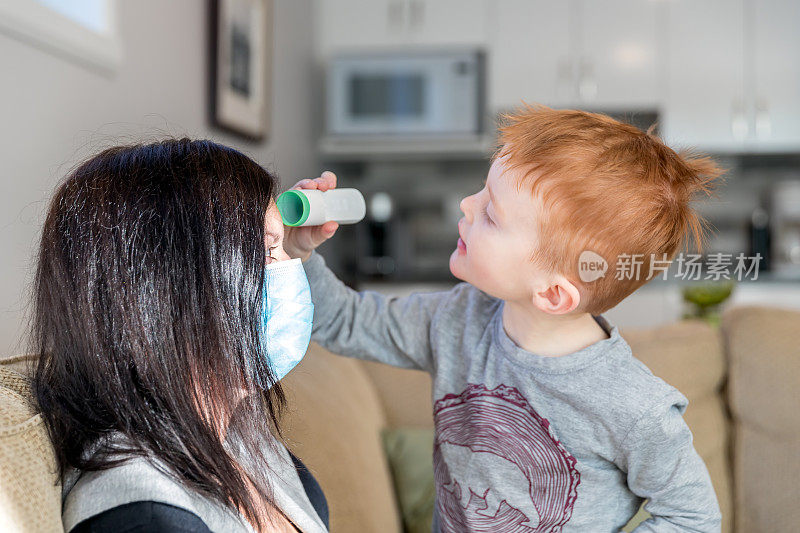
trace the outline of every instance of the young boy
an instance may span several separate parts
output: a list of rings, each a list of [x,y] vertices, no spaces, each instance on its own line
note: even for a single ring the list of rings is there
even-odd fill
[[[689,234],[702,240],[701,221],[688,204],[696,192],[708,193],[720,171],[710,159],[677,154],[652,135],[599,114],[527,106],[510,115],[501,131],[501,149],[494,158],[483,190],[462,200],[457,248],[450,257],[450,271],[463,282],[448,291],[389,298],[373,291],[355,292],[337,279],[314,248],[335,232],[335,222],[312,228],[286,228],[285,248],[291,257],[302,257],[315,305],[312,339],[335,353],[426,371],[432,375],[435,431],[434,464],[437,500],[433,531],[529,532],[618,531],[634,514],[644,498],[651,517],[635,531],[720,531],[720,511],[706,467],[692,445],[692,434],[682,418],[688,400],[638,362],[616,328],[600,316],[654,276],[650,266],[673,257]],[[625,256],[642,255],[639,276],[615,276],[614,261]],[[328,171],[316,180],[302,180],[294,187],[328,189],[336,186],[336,177]],[[608,265],[606,273],[586,270],[587,258]]]

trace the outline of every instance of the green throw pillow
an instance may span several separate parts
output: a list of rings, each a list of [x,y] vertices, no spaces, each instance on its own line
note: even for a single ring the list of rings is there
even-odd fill
[[[411,428],[385,429],[382,433],[384,448],[391,470],[398,502],[402,514],[405,531],[409,533],[430,533],[435,499],[435,492],[432,461],[434,436],[433,429]]]

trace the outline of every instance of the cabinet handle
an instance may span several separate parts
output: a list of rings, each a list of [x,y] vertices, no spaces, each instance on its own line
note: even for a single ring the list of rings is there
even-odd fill
[[[387,29],[393,31],[398,29],[403,26],[404,13],[405,9],[404,8],[405,0],[390,1],[387,7]]]
[[[756,106],[755,123],[755,129],[756,137],[760,139],[765,139],[771,137],[771,119],[767,104],[764,99],[758,99]]]
[[[420,28],[423,24],[424,19],[425,5],[423,0],[410,0],[409,5],[409,27],[412,29],[416,29]]]
[[[732,104],[731,123],[731,131],[735,140],[744,140],[747,136],[749,129],[748,123],[744,109],[744,106],[741,100],[737,100]]]

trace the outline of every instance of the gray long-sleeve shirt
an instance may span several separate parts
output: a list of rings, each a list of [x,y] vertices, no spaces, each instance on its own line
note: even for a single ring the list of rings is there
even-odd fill
[[[427,371],[432,375],[435,432],[434,467],[437,501],[435,522],[445,532],[603,532],[618,531],[632,517],[644,498],[653,517],[639,525],[637,532],[720,531],[720,509],[705,465],[693,447],[692,435],[682,417],[688,403],[685,396],[656,376],[632,355],[629,345],[601,315],[593,318],[611,336],[564,357],[543,357],[522,349],[509,338],[502,324],[503,302],[464,282],[447,291],[412,294],[406,297],[388,297],[373,291],[356,292],[345,285],[328,269],[322,256],[315,252],[304,264],[315,306],[312,339],[337,354]]]

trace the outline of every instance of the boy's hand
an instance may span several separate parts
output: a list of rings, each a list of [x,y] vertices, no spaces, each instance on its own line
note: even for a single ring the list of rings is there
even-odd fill
[[[308,259],[314,249],[334,235],[339,225],[333,220],[319,226],[306,226],[292,227],[284,225],[284,235],[283,248],[291,258],[300,258],[304,262]],[[301,180],[289,189],[317,189],[324,191],[335,188],[337,179],[335,174],[329,171],[324,171],[319,178]]]

